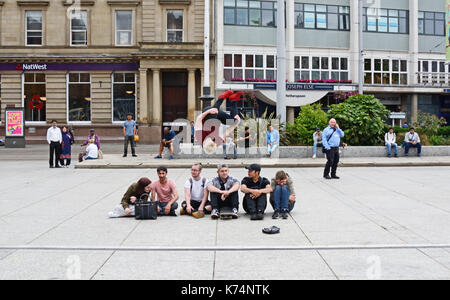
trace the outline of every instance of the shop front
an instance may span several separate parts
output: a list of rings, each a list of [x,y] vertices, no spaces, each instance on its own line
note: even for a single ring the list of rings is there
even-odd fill
[[[29,63],[15,62],[13,63],[0,63],[1,85],[1,113],[3,117],[6,107],[24,107],[27,136],[27,142],[41,139],[45,134],[46,127],[53,120],[57,120],[59,124],[66,124],[74,128],[84,129],[88,127],[97,129],[106,136],[113,136],[120,135],[120,123],[125,120],[127,114],[132,113],[135,117],[138,112],[137,108],[138,78],[138,64],[134,62],[35,62]],[[79,133],[84,136],[84,131]]]

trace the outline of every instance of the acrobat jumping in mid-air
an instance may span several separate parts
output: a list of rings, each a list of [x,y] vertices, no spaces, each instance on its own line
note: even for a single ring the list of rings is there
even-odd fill
[[[237,103],[243,99],[243,92],[236,92],[229,90],[219,96],[213,107],[205,107],[201,113],[197,118],[194,126],[195,131],[194,135],[197,142],[201,144],[207,153],[214,153],[218,146],[222,145],[226,139],[226,137],[231,135],[236,127],[240,124],[241,119],[238,112]],[[232,104],[230,114],[229,114],[219,109],[225,99],[230,100]],[[221,129],[222,125],[226,126],[231,125],[225,130]]]

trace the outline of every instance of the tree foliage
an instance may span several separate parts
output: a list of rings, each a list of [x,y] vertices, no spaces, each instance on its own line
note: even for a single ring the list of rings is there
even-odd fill
[[[315,104],[311,105],[302,106],[298,117],[294,120],[294,124],[287,124],[287,130],[289,139],[291,144],[298,145],[300,144],[305,145],[313,145],[313,134],[316,130],[316,128],[320,128],[322,131],[327,125],[328,119],[327,115],[321,108],[321,104]]]

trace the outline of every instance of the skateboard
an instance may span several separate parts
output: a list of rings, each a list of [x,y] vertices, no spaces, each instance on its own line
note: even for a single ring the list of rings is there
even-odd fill
[[[221,220],[228,220],[233,219],[234,213],[233,215],[232,209],[228,207],[223,207],[225,208],[221,208],[220,211],[219,215]]]

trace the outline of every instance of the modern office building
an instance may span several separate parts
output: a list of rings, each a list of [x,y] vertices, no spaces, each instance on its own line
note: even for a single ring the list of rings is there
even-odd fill
[[[193,119],[194,111],[200,104],[203,68],[204,0],[98,0],[24,1],[6,0],[0,2],[0,99],[2,120],[6,106],[24,107],[28,142],[42,141],[49,122],[54,119],[61,124],[68,124],[76,129],[76,136],[86,136],[89,128],[95,128],[105,140],[121,140],[121,123],[131,111],[140,125],[141,139],[144,143],[159,141],[162,123],[179,118]],[[211,58],[211,81],[214,82],[214,54]]]
[[[446,0],[378,0],[364,1],[363,14],[363,62],[359,56],[359,22],[358,13],[360,0],[293,0],[286,2],[286,48],[288,85],[286,96],[288,121],[292,121],[299,106],[310,103],[320,102],[326,105],[338,102],[337,98],[349,92],[356,91],[359,77],[359,63],[363,64],[364,92],[376,95],[392,112],[405,112],[407,120],[416,118],[418,110],[432,113],[450,119],[450,94],[445,93],[445,88],[449,86],[449,67],[445,62],[446,37],[445,32]],[[216,28],[217,66],[216,87],[218,91],[229,89],[247,89],[255,100],[251,102],[249,110],[253,109],[260,113],[267,107],[275,112],[276,94],[273,82],[276,77],[276,21],[277,1],[216,0]]]

